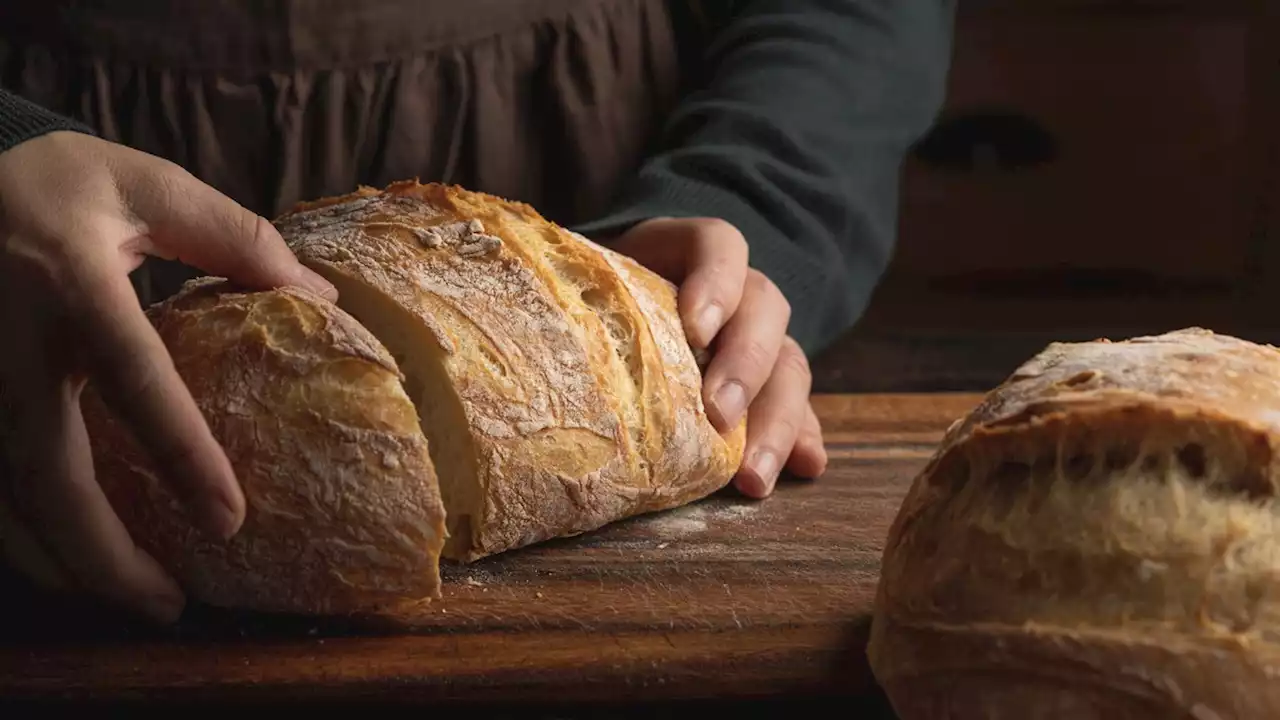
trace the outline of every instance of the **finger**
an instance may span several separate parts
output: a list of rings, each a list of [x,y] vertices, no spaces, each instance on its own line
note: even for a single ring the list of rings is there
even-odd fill
[[[174,164],[163,162],[141,164],[145,171],[134,171],[124,199],[132,211],[146,226],[150,240],[158,246],[159,254],[172,256],[189,265],[247,287],[266,289],[283,286],[299,286],[335,301],[338,293],[332,284],[299,262],[271,223],[228,198]]]
[[[48,591],[63,591],[70,587],[69,579],[61,565],[49,552],[45,544],[40,541],[23,520],[19,518],[12,508],[12,498],[4,498],[0,503],[0,546],[6,566],[24,576],[38,588]]]
[[[104,263],[90,258],[77,263],[74,286],[68,289],[71,317],[77,319],[89,374],[108,405],[128,423],[140,443],[149,450],[165,480],[172,483],[208,532],[225,539],[235,533],[243,519],[244,498],[228,460],[171,360],[166,347],[136,301],[127,278]]]
[[[695,348],[706,349],[729,318],[737,311],[748,272],[748,246],[740,231],[728,222],[713,218],[659,218],[639,224],[612,244],[613,249],[641,260],[646,267],[680,285],[679,304],[681,319],[688,339]]]
[[[60,383],[47,376],[33,379],[28,389],[30,400],[22,408],[24,422],[17,446],[11,446],[14,511],[30,527],[38,531],[44,546],[67,574],[84,589],[163,622],[173,622],[181,615],[184,599],[181,590],[150,555],[136,546],[95,480],[89,442],[78,404],[78,391],[68,383]]]
[[[786,464],[786,470],[799,478],[816,478],[825,471],[828,458],[825,447],[820,423],[810,403],[806,402],[805,417],[790,456]]]
[[[735,485],[746,495],[758,498],[766,497],[772,492],[784,460],[789,457],[804,425],[811,384],[808,362],[799,346],[787,337],[780,351],[772,374],[756,401],[752,404],[748,420],[744,463],[735,479]]]
[[[723,433],[736,426],[770,376],[784,340],[790,316],[790,307],[780,291],[759,272],[750,271],[746,283],[746,289],[738,309],[718,336],[716,350],[704,376],[704,388],[711,421]]]
[[[709,224],[696,234],[690,248],[690,261],[678,295],[681,318],[691,344],[697,348],[708,348],[728,319],[739,309],[749,269],[747,245],[741,234],[728,223],[715,222]]]

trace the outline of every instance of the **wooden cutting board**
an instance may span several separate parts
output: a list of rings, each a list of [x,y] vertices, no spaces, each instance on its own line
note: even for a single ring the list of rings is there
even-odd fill
[[[783,481],[775,495],[764,501],[743,500],[730,491],[678,510],[624,521],[592,534],[515,551],[467,566],[445,568],[444,599],[417,613],[392,618],[330,619],[248,616],[192,606],[178,627],[159,629],[133,624],[100,609],[37,595],[10,575],[0,580],[0,697],[62,696],[102,699],[137,697],[337,700],[393,694],[400,699],[516,701],[537,700],[571,701],[748,697],[796,692],[856,694],[872,687],[864,653],[883,540],[904,493],[950,422],[975,405],[976,395],[831,395],[815,397],[831,457],[827,474],[816,482]]]

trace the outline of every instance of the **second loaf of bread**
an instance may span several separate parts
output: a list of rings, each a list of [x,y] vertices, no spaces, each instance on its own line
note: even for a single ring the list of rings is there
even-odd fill
[[[1016,718],[1020,720],[1240,719],[1280,717],[1280,644],[1280,544],[1277,540],[1277,492],[1280,470],[1280,350],[1237,338],[1190,328],[1115,342],[1055,343],[1021,366],[945,434],[936,452],[912,484],[888,533],[868,650],[871,669],[903,720]]]

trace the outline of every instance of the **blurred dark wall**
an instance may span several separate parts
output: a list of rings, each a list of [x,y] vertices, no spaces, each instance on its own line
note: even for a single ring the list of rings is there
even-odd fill
[[[1196,324],[1260,341],[1280,341],[1280,319],[1273,319],[1280,282],[1280,217],[1276,155],[1280,123],[1280,9],[1265,0],[961,0],[947,108],[904,168],[899,247],[891,269],[859,327],[815,361],[815,391],[985,390],[1050,341],[1132,336]]]

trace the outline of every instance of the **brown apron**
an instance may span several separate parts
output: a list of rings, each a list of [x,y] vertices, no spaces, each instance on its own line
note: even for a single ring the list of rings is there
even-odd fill
[[[634,170],[676,95],[679,81],[676,45],[665,0],[36,0],[0,3],[0,84],[49,108],[87,122],[104,137],[171,160],[250,209],[271,218],[296,202],[411,177],[453,183],[530,203],[551,219],[571,225],[599,213],[628,173]],[[182,278],[168,267],[152,271],[138,286],[145,302],[170,294]]]

